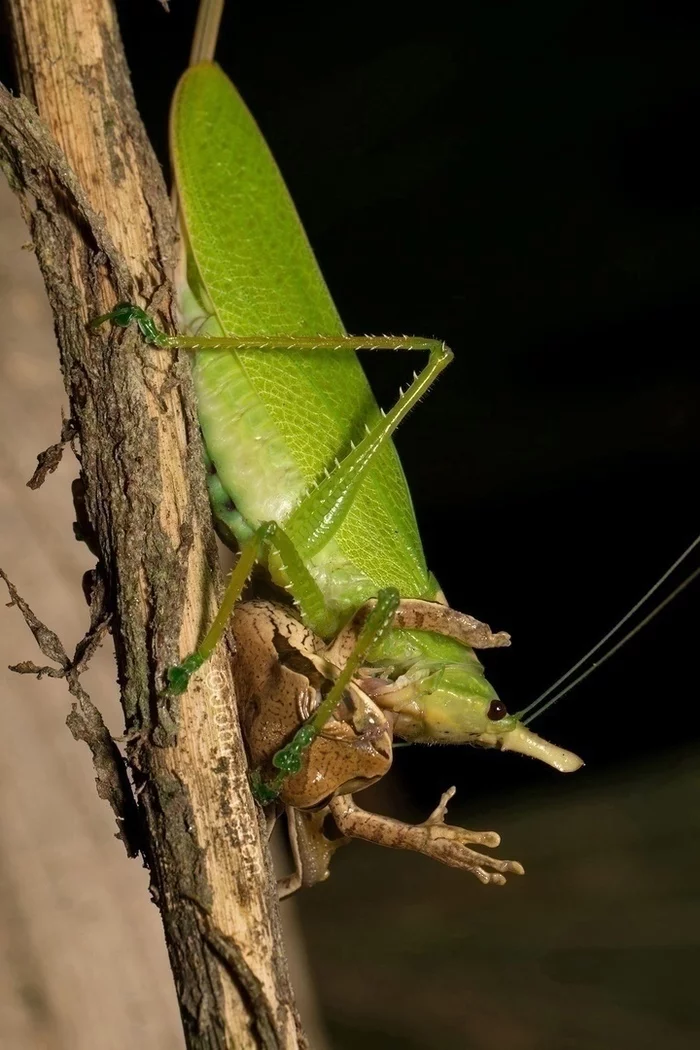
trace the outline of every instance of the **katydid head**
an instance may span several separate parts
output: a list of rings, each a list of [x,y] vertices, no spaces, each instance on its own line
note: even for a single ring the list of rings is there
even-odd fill
[[[417,663],[391,683],[379,680],[363,685],[379,706],[394,713],[394,734],[411,742],[434,743],[467,743],[519,752],[541,760],[562,772],[571,772],[581,767],[582,761],[578,756],[541,738],[526,728],[517,716],[509,715],[505,706],[481,673],[481,666],[475,659],[439,666]]]

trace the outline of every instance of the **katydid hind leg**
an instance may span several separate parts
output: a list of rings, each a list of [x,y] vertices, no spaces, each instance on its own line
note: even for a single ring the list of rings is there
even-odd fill
[[[308,625],[318,634],[327,636],[331,620],[322,595],[306,566],[309,559],[332,539],[348,513],[357,490],[380,449],[389,441],[395,429],[452,359],[452,351],[439,340],[415,337],[325,336],[304,337],[290,336],[205,337],[169,336],[158,329],[150,316],[139,307],[121,302],[110,312],[94,320],[93,328],[109,320],[124,328],[135,322],[148,343],[165,349],[216,350],[242,352],[264,352],[269,349],[303,352],[323,350],[342,353],[382,349],[429,351],[429,359],[389,412],[381,416],[352,451],[303,499],[284,523],[284,530],[274,523],[266,523],[244,546],[217,617],[200,648],[168,674],[171,692],[184,692],[191,675],[207,658],[222,635],[234,604],[239,597],[262,543],[270,546],[275,553]]]
[[[331,540],[346,517],[360,485],[378,453],[402,421],[452,359],[452,351],[440,340],[419,337],[365,336],[254,336],[238,337],[170,336],[157,329],[152,319],[141,308],[120,303],[115,309],[92,322],[93,327],[110,320],[123,327],[136,322],[147,342],[165,349],[185,349],[193,352],[218,350],[243,353],[276,350],[302,353],[321,350],[343,353],[376,350],[429,351],[429,359],[392,408],[373,425],[358,444],[340,461],[336,460],[327,474],[301,501],[284,523],[285,533],[304,561],[308,560]]]
[[[444,343],[434,340],[408,340],[403,343],[396,340],[394,349],[417,350],[430,350],[429,360],[420,373],[416,374],[406,390],[402,391],[396,404],[371,427],[360,442],[340,461],[336,462],[325,478],[318,483],[297,506],[285,522],[285,530],[305,558],[311,558],[333,538],[349,511],[358,489],[381,448],[387,443],[398,426],[452,359],[452,352]],[[347,349],[356,350],[370,349],[370,345],[355,337],[347,337]]]

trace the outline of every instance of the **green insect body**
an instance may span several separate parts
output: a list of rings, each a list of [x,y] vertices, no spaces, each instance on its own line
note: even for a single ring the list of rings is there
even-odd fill
[[[171,151],[189,251],[188,283],[181,296],[184,326],[200,335],[275,336],[345,336],[344,329],[280,173],[254,121],[231,82],[215,64],[205,62],[189,70],[180,81],[171,112]],[[314,488],[342,465],[382,417],[355,353],[321,350],[298,352],[274,347],[243,352],[203,350],[195,355],[194,372],[200,421],[212,470],[209,476],[210,497],[220,531],[243,544],[262,521],[276,521],[287,530],[301,501],[313,502]],[[394,445],[388,440],[379,448],[331,536],[304,559],[331,613],[324,634],[328,638],[367,600],[386,587],[396,588],[401,597],[435,601],[441,598],[437,582],[427,569],[408,488]],[[412,727],[414,739],[472,740],[486,733],[500,744],[518,740],[522,748],[547,757],[543,748],[527,747],[526,732],[511,717],[492,722],[486,716],[496,696],[472,650],[449,637],[430,632],[392,630],[372,654],[374,663],[401,671],[424,718]],[[278,584],[291,586],[279,562],[268,562]],[[303,553],[305,535],[291,531],[290,537]],[[554,748],[548,758],[563,767],[568,764]]]
[[[405,477],[389,435],[450,359],[451,351],[434,339],[347,336],[280,173],[257,126],[230,81],[215,63],[202,63],[186,71],[176,91],[171,113],[171,151],[187,249],[187,273],[180,286],[180,311],[189,337],[164,337],[143,314],[138,321],[152,342],[192,349],[198,412],[209,461],[209,491],[217,528],[224,539],[266,564],[275,583],[289,591],[303,623],[329,642],[370,598],[392,603],[418,600],[429,614],[387,621],[364,661],[368,691],[373,677],[384,706],[393,711],[395,733],[413,741],[470,742],[528,753],[566,772],[581,765],[577,757],[540,739],[505,711],[469,643],[471,618],[455,613],[447,626],[429,611],[445,607],[439,585],[427,568]],[[354,351],[386,348],[429,351],[429,362],[386,416],[378,407]],[[197,653],[178,670],[180,688],[220,634],[219,625]],[[285,775],[307,744],[300,739],[274,763]],[[480,624],[479,645],[504,644]]]
[[[197,306],[212,314],[204,329],[208,334],[342,336],[345,332],[281,176],[255,123],[231,84],[217,66],[204,64],[185,73],[172,105],[171,148],[188,240],[201,283],[192,282],[195,296],[207,293],[204,305],[191,300],[183,321],[190,330],[198,321]],[[378,423],[380,413],[356,355],[321,352],[298,354],[270,350],[242,355],[200,352],[194,366],[199,415],[208,453],[217,469],[210,489],[215,514],[240,542],[250,535],[252,526],[266,520],[285,521],[301,498],[365,437],[365,427]],[[330,604],[338,611],[338,623],[383,586],[396,586],[402,595],[434,599],[438,587],[428,572],[404,475],[393,445],[389,441],[379,451],[335,536],[313,557],[312,570]],[[232,500],[237,511],[226,510]]]

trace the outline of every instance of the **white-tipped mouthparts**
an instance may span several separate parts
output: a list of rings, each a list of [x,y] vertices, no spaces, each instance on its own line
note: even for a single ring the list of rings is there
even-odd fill
[[[577,771],[583,764],[583,760],[572,752],[557,746],[545,740],[521,725],[517,725],[512,731],[503,735],[501,746],[502,751],[512,750],[543,761],[559,771],[565,773]]]

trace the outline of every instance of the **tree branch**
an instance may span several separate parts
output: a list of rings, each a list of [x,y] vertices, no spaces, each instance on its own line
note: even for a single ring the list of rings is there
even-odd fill
[[[21,202],[51,303],[80,462],[86,512],[98,546],[115,640],[132,774],[137,787],[145,853],[162,916],[188,1045],[193,1050],[237,1047],[294,1048],[307,1045],[299,1029],[283,953],[274,887],[260,822],[248,788],[245,757],[235,707],[228,653],[219,652],[176,706],[164,703],[160,692],[164,668],[194,648],[214,608],[218,588],[216,555],[202,471],[202,454],[188,367],[168,353],[143,348],[135,334],[91,333],[86,322],[124,298],[145,302],[166,325],[172,320],[171,270],[176,245],[165,187],[137,113],[111,4],[104,0],[6,0],[20,85],[27,98],[14,99],[0,87],[0,159]],[[70,728],[78,735],[90,735],[83,707]]]

